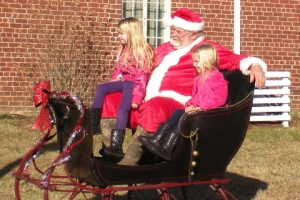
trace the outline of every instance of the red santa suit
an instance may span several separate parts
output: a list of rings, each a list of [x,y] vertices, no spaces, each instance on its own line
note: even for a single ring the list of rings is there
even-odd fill
[[[266,72],[266,64],[261,59],[245,55],[237,55],[220,45],[204,39],[204,37],[200,37],[187,47],[176,49],[168,42],[159,46],[156,51],[156,63],[160,64],[153,70],[146,89],[146,96],[144,101],[140,107],[136,110],[132,110],[130,114],[129,127],[135,129],[139,125],[143,127],[147,132],[155,132],[158,126],[161,122],[165,122],[175,109],[183,109],[186,102],[191,98],[193,83],[193,81],[196,75],[196,72],[193,66],[193,60],[191,55],[195,48],[204,43],[212,44],[217,50],[219,58],[219,66],[220,70],[232,70],[239,69],[246,75],[250,74],[249,67],[253,64],[259,64]],[[102,118],[116,118],[117,111],[121,95],[117,93],[107,95],[102,112]],[[177,27],[181,27],[187,30],[187,22],[182,23],[181,19],[187,16],[180,16],[179,20],[176,15],[172,16],[175,21]],[[201,28],[198,22],[196,27],[193,23],[191,27]]]

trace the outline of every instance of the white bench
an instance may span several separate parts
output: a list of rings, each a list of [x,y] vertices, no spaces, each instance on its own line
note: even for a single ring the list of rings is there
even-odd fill
[[[254,93],[254,97],[252,110],[250,118],[250,122],[267,121],[282,121],[282,125],[285,127],[289,127],[289,122],[291,119],[289,102],[290,104],[290,91],[289,87],[291,83],[289,79],[290,77],[290,72],[284,71],[270,71],[266,73],[267,80],[266,83],[265,88],[261,89],[255,89]]]

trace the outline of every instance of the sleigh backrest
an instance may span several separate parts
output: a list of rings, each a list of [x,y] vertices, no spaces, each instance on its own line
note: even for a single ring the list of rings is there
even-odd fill
[[[224,78],[228,81],[228,93],[227,104],[230,106],[238,103],[245,99],[254,89],[254,83],[250,84],[250,77],[248,76],[243,75],[240,71],[223,71]]]
[[[245,76],[239,71],[227,71],[223,73],[225,78],[228,82],[228,106],[226,107],[214,109],[204,112],[200,112],[196,114],[189,116],[181,126],[182,135],[181,142],[178,149],[175,154],[179,160],[190,159],[189,163],[196,160],[197,166],[191,169],[191,170],[195,172],[195,178],[202,179],[206,179],[222,177],[225,172],[228,165],[243,143],[248,126],[250,117],[253,99],[254,83],[249,83],[249,76]],[[192,137],[192,139],[197,141],[193,144],[197,144],[193,151],[191,140],[189,137],[196,132],[197,136]],[[198,157],[190,156],[190,155],[195,149],[198,153]],[[191,152],[188,155],[183,153],[183,151]]]

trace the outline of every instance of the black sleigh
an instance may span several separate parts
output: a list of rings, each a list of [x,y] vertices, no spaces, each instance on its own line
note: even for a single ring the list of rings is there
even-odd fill
[[[121,191],[128,191],[129,200],[133,191],[143,191],[153,189],[158,191],[159,198],[166,200],[171,198],[176,199],[171,191],[172,188],[196,185],[208,185],[215,193],[213,199],[238,199],[225,188],[225,184],[234,180],[223,178],[227,167],[243,143],[248,126],[252,107],[254,84],[249,82],[249,76],[245,76],[239,71],[223,71],[224,77],[229,83],[228,106],[190,115],[183,123],[181,127],[181,137],[171,162],[165,162],[154,157],[145,162],[135,166],[128,166],[120,165],[105,158],[93,155],[93,136],[91,132],[90,120],[85,108],[79,99],[67,92],[58,93],[50,91],[47,108],[50,112],[51,127],[56,130],[55,134],[50,128],[36,145],[26,153],[18,168],[12,174],[15,178],[15,189],[16,199],[23,199],[22,195],[24,183],[31,183],[41,190],[44,199],[51,199],[51,193],[60,193],[63,199],[84,199],[87,193],[97,194],[99,198],[105,200],[112,199],[115,193]],[[59,153],[53,162],[44,170],[40,169],[36,161],[39,150],[56,136],[59,149]],[[57,176],[56,172],[58,167],[62,168]],[[182,190],[185,198],[184,190]]]

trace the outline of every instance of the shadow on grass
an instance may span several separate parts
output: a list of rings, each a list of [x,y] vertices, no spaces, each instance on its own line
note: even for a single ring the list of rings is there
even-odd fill
[[[231,179],[231,182],[227,183],[224,187],[239,199],[245,200],[249,200],[254,199],[258,191],[268,190],[268,183],[257,179],[243,176],[238,174],[227,172],[226,172],[223,178],[227,178]]]
[[[9,173],[19,165],[22,160],[22,158],[20,158],[8,164],[1,169],[0,170],[0,179]],[[58,148],[56,143],[50,143],[46,144],[40,148],[40,150],[39,155],[40,155],[47,151],[47,152],[52,151],[58,151]]]

